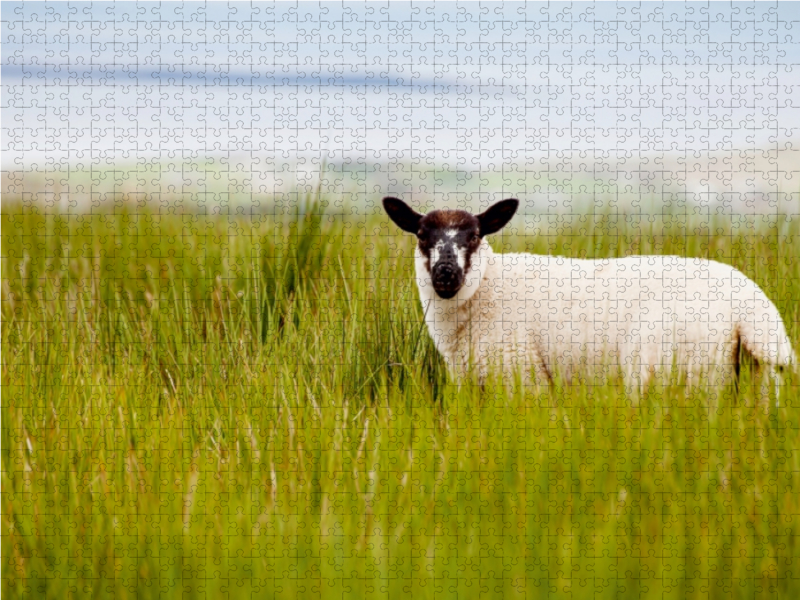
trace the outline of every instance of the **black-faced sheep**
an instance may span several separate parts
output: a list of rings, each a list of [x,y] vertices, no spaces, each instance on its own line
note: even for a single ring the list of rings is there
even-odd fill
[[[518,200],[503,200],[477,216],[462,210],[435,210],[422,216],[396,197],[382,200],[388,216],[403,230],[418,236],[415,258],[417,284],[429,332],[456,379],[463,380],[473,369],[483,381],[492,365],[501,366],[508,376],[520,367],[526,381],[552,382],[556,371],[568,382],[578,375],[606,377],[620,371],[626,384],[644,391],[654,374],[678,367],[688,378],[707,377],[710,383],[721,384],[738,374],[740,349],[752,355],[758,363],[775,368],[796,364],[796,358],[777,308],[751,279],[728,265],[709,260],[671,256],[634,256],[617,259],[586,260],[521,253],[495,254],[485,238],[503,228],[517,212]]]

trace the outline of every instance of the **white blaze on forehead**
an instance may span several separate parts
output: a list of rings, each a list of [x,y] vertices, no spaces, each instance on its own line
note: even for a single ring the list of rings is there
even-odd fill
[[[430,265],[431,269],[439,260],[440,252],[441,247],[443,246],[443,242],[439,242],[435,247],[431,249],[430,254]]]
[[[439,241],[434,248],[431,249],[430,254],[430,268],[433,268],[438,262],[441,257],[442,251],[446,249],[453,251],[455,253],[458,266],[463,270],[466,264],[467,248],[459,246],[453,242]]]
[[[463,270],[465,270],[467,249],[463,247],[459,246],[457,249],[457,262],[459,267]]]
[[[458,230],[454,229],[449,229],[445,231],[445,235],[449,238],[453,238],[458,234]]]
[[[448,246],[452,246],[452,243],[448,243],[444,241],[439,241],[434,248],[431,249],[430,256],[430,264],[431,268],[436,265],[439,261],[443,249]]]

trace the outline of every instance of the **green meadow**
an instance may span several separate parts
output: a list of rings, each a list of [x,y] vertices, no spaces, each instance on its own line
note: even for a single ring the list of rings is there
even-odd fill
[[[193,211],[179,205],[118,202],[77,215],[5,198],[2,214],[2,598],[479,598],[800,598],[800,376],[790,373],[765,402],[754,369],[745,367],[738,395],[730,385],[713,411],[706,392],[663,380],[637,402],[615,381],[537,389],[453,384],[424,327],[413,276],[413,236],[401,234],[377,208],[343,210],[324,197],[310,197],[300,209],[277,207],[273,215],[217,206]],[[518,215],[505,233],[490,240],[496,251],[526,251],[592,258],[659,253],[703,257],[730,263],[760,284],[782,313],[796,349],[800,351],[800,218],[779,215],[723,216],[678,208],[653,214]]]

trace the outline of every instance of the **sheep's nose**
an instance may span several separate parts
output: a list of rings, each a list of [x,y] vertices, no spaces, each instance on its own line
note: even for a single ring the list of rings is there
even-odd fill
[[[463,283],[463,274],[458,265],[454,262],[444,260],[440,260],[434,267],[431,274],[434,289],[440,297],[447,299],[452,298],[458,291]]]
[[[445,285],[454,284],[458,281],[459,269],[457,265],[453,263],[444,261],[439,261],[434,267],[432,275],[435,282]]]

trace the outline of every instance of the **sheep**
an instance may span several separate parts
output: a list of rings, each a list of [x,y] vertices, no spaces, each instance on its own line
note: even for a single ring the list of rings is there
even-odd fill
[[[525,383],[552,384],[557,373],[568,383],[579,377],[610,376],[609,367],[621,374],[626,387],[644,393],[655,374],[678,367],[690,384],[704,373],[712,383],[738,382],[740,349],[750,354],[757,362],[775,368],[788,367],[797,361],[778,310],[758,286],[738,270],[716,261],[674,256],[633,256],[617,259],[588,260],[520,253],[495,255],[485,237],[500,231],[513,217],[520,203],[515,199],[502,200],[477,216],[462,210],[436,210],[422,216],[398,198],[385,197],[382,204],[391,220],[402,230],[417,235],[415,254],[416,281],[429,333],[455,379],[463,382],[475,371],[483,384],[492,367],[499,365],[507,379],[520,367]]]

